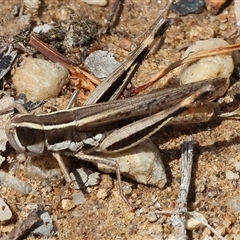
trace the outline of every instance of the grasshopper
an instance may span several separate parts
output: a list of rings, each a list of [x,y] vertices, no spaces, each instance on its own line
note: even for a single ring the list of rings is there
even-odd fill
[[[86,161],[101,163],[114,167],[116,170],[120,193],[125,202],[129,204],[123,193],[121,185],[121,177],[118,163],[113,159],[94,156],[90,153],[97,152],[118,152],[133,147],[148,138],[165,125],[171,123],[177,115],[186,109],[199,98],[203,101],[213,101],[226,91],[228,87],[228,79],[224,78],[211,79],[189,84],[174,88],[161,90],[148,94],[125,99],[117,99],[133,74],[136,70],[147,54],[152,46],[165,31],[168,21],[159,17],[150,29],[148,35],[139,46],[122,65],[101,84],[87,101],[85,105],[51,113],[32,115],[21,109],[22,113],[17,115],[10,119],[6,126],[6,132],[9,142],[17,152],[26,154],[32,156],[41,154],[45,151],[50,151],[57,160],[62,170],[67,183],[63,190],[69,187],[72,181],[66,168],[63,163],[60,153],[71,155]]]

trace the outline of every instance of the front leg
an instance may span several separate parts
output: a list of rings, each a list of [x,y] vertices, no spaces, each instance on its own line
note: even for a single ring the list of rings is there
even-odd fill
[[[61,200],[61,196],[62,198],[63,193],[69,189],[72,183],[72,179],[71,178],[68,170],[59,152],[55,152],[52,154],[55,159],[56,159],[61,170],[63,174],[66,181],[66,185],[60,190],[60,192],[57,197],[56,204],[56,208]]]

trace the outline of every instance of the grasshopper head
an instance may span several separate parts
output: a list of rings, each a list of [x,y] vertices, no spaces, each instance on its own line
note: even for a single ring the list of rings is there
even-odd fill
[[[17,152],[21,153],[25,153],[31,156],[37,155],[42,153],[44,150],[44,140],[45,138],[42,124],[39,120],[39,118],[34,115],[17,115],[11,119],[7,122],[5,130],[10,144]]]

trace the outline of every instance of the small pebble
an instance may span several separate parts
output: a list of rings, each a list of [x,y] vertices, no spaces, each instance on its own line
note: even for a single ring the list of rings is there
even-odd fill
[[[133,44],[132,43],[129,39],[123,38],[125,39],[122,39],[119,45],[119,47],[125,50],[130,52]]]
[[[226,179],[231,180],[235,179],[239,179],[239,174],[237,173],[235,173],[229,170],[226,170]]]
[[[1,226],[1,230],[0,228],[1,232],[2,233],[8,233],[12,231],[15,225],[14,224],[10,224],[12,225]]]
[[[209,189],[209,192],[208,190],[207,194],[209,198],[214,198],[218,196],[219,195],[219,191],[216,189]]]
[[[101,79],[104,78],[108,77],[113,71],[119,67],[120,63],[115,60],[113,53],[107,51],[99,50],[90,54],[86,59],[84,63],[96,77]]]
[[[29,9],[37,10],[39,7],[41,3],[39,0],[23,0],[23,3],[26,8]]]
[[[16,161],[19,163],[24,163],[26,161],[27,157],[24,153],[18,153],[20,154],[16,154]]]
[[[141,216],[143,212],[142,213],[142,209],[138,209],[135,211],[136,217],[137,217]]]
[[[29,194],[32,190],[32,189],[31,185],[26,182],[19,179],[11,175],[10,174],[0,170],[0,185],[2,185],[6,187],[8,187],[15,190],[20,193],[25,194]]]
[[[146,185],[150,185],[155,186],[159,188],[163,188],[167,181],[165,170],[161,157],[160,153],[157,147],[150,141],[146,141],[142,143],[125,151],[117,153],[111,153],[106,154],[102,153],[97,153],[98,156],[115,159],[119,163],[120,169],[121,174],[138,182]],[[110,172],[116,172],[111,166],[109,166],[102,164],[97,164],[97,166],[101,171],[109,173]]]
[[[30,57],[26,57],[19,67],[17,67],[15,73],[13,74],[12,81],[16,89],[17,94],[24,93],[26,96],[28,101],[30,100],[35,101],[40,100],[44,100],[50,98],[56,97],[59,93],[64,85],[68,82],[68,71],[65,67],[58,63],[54,63],[43,59],[39,59]]]
[[[238,161],[239,162],[234,162],[234,164],[236,171],[240,171],[240,162]]]
[[[8,206],[5,202],[3,198],[0,198],[0,221],[4,221],[8,220],[12,218],[12,212]]]
[[[152,223],[157,221],[158,219],[154,211],[150,211],[152,212],[148,212],[147,217],[148,221]]]
[[[73,188],[78,190],[79,189],[86,188],[84,187],[94,186],[98,184],[99,184],[100,180],[100,173],[98,172],[94,172],[90,171],[87,169],[83,167],[76,169],[74,169],[70,174],[71,178],[73,181]]]
[[[132,185],[130,184],[125,184],[123,187],[124,196],[125,195],[127,195],[131,193],[133,189],[132,190]]]
[[[240,212],[240,195],[236,195],[236,196],[230,198],[227,202],[227,204],[230,209],[233,213],[237,213]]]
[[[180,0],[175,3],[171,5],[170,9],[176,12],[181,14],[182,15],[186,15],[190,13],[199,13],[203,11],[205,6],[205,4],[203,0],[187,0],[189,1],[184,0]]]
[[[109,190],[105,189],[99,189],[97,194],[97,198],[100,199],[106,199],[107,198],[109,194]]]
[[[227,2],[227,0],[205,0],[206,7],[208,11],[209,11],[213,14],[217,14]]]
[[[207,221],[203,214],[196,212],[192,212],[197,218],[191,217],[191,218],[187,220],[186,225],[187,230],[190,230],[191,231],[200,227],[201,225],[202,227],[202,222],[207,223]],[[196,219],[199,218],[201,220]]]
[[[73,199],[72,199],[75,205],[84,204],[82,203],[86,202],[86,199],[83,193],[80,191],[81,192],[73,193],[72,196]]]
[[[69,199],[64,199],[61,201],[62,209],[68,211],[72,209],[76,206],[74,202],[75,201],[73,201]]]
[[[108,2],[107,0],[81,0],[84,2],[90,5],[92,5],[105,6],[109,3]]]
[[[168,240],[177,240],[175,236],[172,234],[170,234],[167,239]]]
[[[161,205],[159,201],[155,201],[154,204],[154,206],[156,209],[160,209]]]
[[[34,33],[38,33],[42,32],[46,33],[47,32],[51,29],[52,29],[52,26],[48,24],[42,24],[44,25],[39,25],[34,27],[33,30]]]

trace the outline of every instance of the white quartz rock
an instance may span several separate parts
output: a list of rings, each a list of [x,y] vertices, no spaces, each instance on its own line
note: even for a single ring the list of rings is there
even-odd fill
[[[68,71],[66,68],[59,63],[55,63],[43,59],[39,59],[30,57],[26,57],[20,66],[16,68],[15,72],[13,75],[12,80],[18,94],[23,93],[25,94],[28,100],[32,100],[34,101],[39,100],[43,100],[57,96],[61,90],[63,86],[67,83]]]
[[[6,203],[5,202],[3,198],[0,198],[0,221],[5,221],[11,219],[12,215],[12,213],[10,209]]]
[[[150,141],[146,141],[134,147],[122,152],[108,154],[98,153],[98,155],[107,158],[112,158],[119,162],[120,170],[121,174],[143,184],[155,186],[160,188],[164,187],[167,181],[164,167],[159,151],[155,145]],[[98,168],[102,171],[107,173],[116,171],[114,169],[108,166],[101,164],[96,164]]]
[[[234,67],[234,63],[232,57],[232,53],[228,54],[206,57],[198,60],[192,63],[187,63],[183,65],[180,70],[180,80],[181,84],[186,84],[188,83],[206,79],[220,77],[224,77],[229,78],[233,71]],[[184,52],[183,58],[187,57],[193,53],[210,49],[227,46],[229,45],[225,40],[218,38],[212,38],[212,39],[197,41],[193,45],[189,46],[185,53]]]

